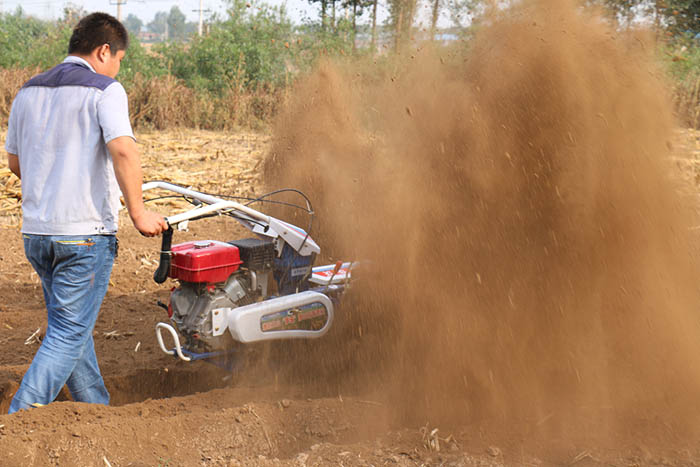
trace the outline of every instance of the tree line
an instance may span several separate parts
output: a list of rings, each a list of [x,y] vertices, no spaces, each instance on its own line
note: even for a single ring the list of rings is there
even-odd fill
[[[177,6],[159,13],[147,25],[131,14],[124,22],[134,36],[118,77],[127,90],[137,103],[134,118],[152,122],[158,120],[148,113],[160,107],[153,103],[154,97],[163,90],[174,90],[161,100],[167,103],[178,97],[190,99],[184,109],[206,109],[191,118],[193,124],[214,128],[226,127],[233,104],[238,115],[253,115],[261,121],[274,112],[278,93],[283,92],[299,73],[308,70],[323,56],[370,56],[375,62],[392,60],[392,50],[399,50],[411,43],[410,39],[444,41],[444,37],[465,39],[453,43],[457,47],[469,47],[468,38],[487,16],[490,8],[502,8],[507,15],[508,4],[522,0],[308,0],[318,7],[318,15],[299,24],[293,22],[284,7],[273,7],[261,0],[225,0],[226,13],[209,17],[206,33],[200,37]],[[584,5],[606,7],[620,28],[633,27],[639,23],[653,23],[661,33],[657,50],[676,86],[676,94],[691,115],[687,120],[694,126],[700,117],[700,0],[578,0]],[[22,77],[57,64],[65,57],[67,43],[73,27],[86,12],[79,8],[66,7],[58,20],[44,21],[27,15],[20,9],[0,15],[0,72],[16,70],[18,86]],[[136,34],[145,31],[167,35],[168,39],[144,48]],[[16,91],[4,77],[0,82],[0,123],[3,115],[3,95],[12,97]],[[385,20],[378,20],[379,7],[389,12]]]
[[[124,19],[123,23],[130,33],[137,36],[144,32],[148,32],[156,35],[163,40],[184,40],[196,33],[198,28],[197,22],[188,22],[185,15],[176,4],[168,12],[162,11],[157,12],[151,22],[145,23],[136,15],[130,14]]]
[[[419,0],[379,0],[307,0],[318,9],[318,18],[308,20],[304,27],[316,27],[325,33],[350,33],[355,38],[363,34],[368,36],[370,49],[376,47],[380,30],[390,35],[395,47],[399,47],[410,34],[416,23],[420,4]],[[674,36],[700,34],[700,0],[586,0],[588,5],[601,5],[609,10],[612,17],[625,27],[638,23],[652,24]],[[489,0],[420,0],[428,7],[429,17],[421,18],[428,23],[426,28],[433,38],[437,34],[441,17],[443,28],[463,28],[477,21],[494,6],[507,7],[508,2]],[[134,34],[146,31],[155,34],[166,40],[183,40],[197,32],[197,23],[187,22],[184,14],[176,5],[167,12],[163,11],[157,13],[151,22],[145,23],[133,14],[128,15],[124,22],[128,30]],[[381,7],[389,13],[383,24],[378,24],[378,11]],[[222,20],[212,15],[208,22],[215,23]]]
[[[262,83],[286,83],[290,75],[308,68],[320,54],[332,55],[374,54],[381,41],[382,49],[401,48],[412,37],[421,35],[422,40],[436,39],[448,29],[451,38],[468,37],[470,28],[478,25],[491,8],[508,9],[508,3],[520,0],[307,0],[318,7],[318,17],[306,19],[302,24],[294,24],[284,7],[273,7],[261,0],[224,0],[225,14],[208,18],[209,26],[205,35],[198,38],[195,24],[187,22],[184,13],[175,5],[167,12],[158,12],[150,23],[144,24],[137,16],[129,15],[124,21],[132,35],[144,31],[167,35],[169,40],[156,45],[148,54],[135,39],[120,77],[128,83],[137,72],[146,77],[173,75],[191,88],[219,93],[234,86],[256,86]],[[64,9],[63,15],[58,21],[42,21],[24,14],[21,9],[0,15],[0,68],[21,67],[49,67],[61,59],[72,27],[86,12],[80,8],[71,6]],[[631,27],[637,22],[652,22],[670,37],[669,42],[692,41],[690,51],[697,51],[700,38],[700,0],[581,0],[583,4],[604,6],[622,27]],[[696,59],[674,61],[673,68],[682,72],[695,68]],[[379,24],[377,13],[379,6],[388,12],[387,18]],[[419,7],[430,13],[418,16]],[[416,27],[419,16],[423,24],[420,29]]]

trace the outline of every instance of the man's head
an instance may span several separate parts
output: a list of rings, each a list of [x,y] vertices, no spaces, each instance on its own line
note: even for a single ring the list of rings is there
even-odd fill
[[[121,60],[124,56],[128,46],[129,38],[127,30],[117,19],[105,13],[93,13],[81,19],[74,29],[69,42],[68,54],[85,58],[93,67],[96,72],[114,78],[118,72]]]

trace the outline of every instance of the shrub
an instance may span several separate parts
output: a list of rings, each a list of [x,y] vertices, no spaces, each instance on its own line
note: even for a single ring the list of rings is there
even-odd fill
[[[251,5],[243,0],[233,0],[229,2],[228,19],[212,24],[210,33],[203,37],[195,37],[188,43],[171,42],[155,47],[156,52],[161,55],[166,67],[172,74],[181,79],[190,87],[222,95],[234,87],[247,86],[254,87],[261,83],[282,84],[285,80],[291,58],[290,43],[293,39],[293,29],[291,21],[283,8],[270,7],[264,4]]]
[[[134,35],[130,35],[130,44],[126,55],[122,62],[118,78],[127,90],[131,88],[138,74],[140,80],[162,77],[169,74],[168,70],[164,65],[161,57],[147,51]]]
[[[310,24],[295,29],[284,8],[242,0],[228,0],[226,18],[212,21],[208,35],[192,37],[189,42],[173,42],[157,44],[147,51],[132,35],[130,48],[122,64],[118,78],[129,94],[132,123],[136,127],[166,128],[172,126],[188,126],[212,129],[243,127],[258,127],[269,121],[276,112],[280,99],[293,76],[312,67],[320,56],[353,53],[347,21],[340,21],[338,28],[325,30]],[[47,69],[63,60],[72,28],[80,13],[66,14],[64,20],[47,22],[25,16],[19,8],[15,13],[0,16],[0,123],[6,122],[11,101],[21,84],[38,71]]]
[[[66,22],[46,22],[30,17],[24,16],[20,8],[13,14],[0,15],[0,68],[40,67],[42,70],[58,64],[66,55],[68,42],[72,29]]]
[[[670,43],[662,46],[662,55],[674,86],[673,95],[677,113],[682,123],[695,128],[700,128],[700,45],[697,40],[691,37],[680,36]]]

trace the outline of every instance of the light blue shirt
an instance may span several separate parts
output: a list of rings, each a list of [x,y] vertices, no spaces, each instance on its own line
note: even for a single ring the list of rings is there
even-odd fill
[[[63,63],[29,81],[18,93],[12,105],[5,148],[10,153],[18,156],[21,174],[23,219],[22,232],[32,234],[59,235],[78,235],[111,234],[117,232],[120,190],[117,183],[111,157],[105,144],[117,137],[125,136],[134,137],[129,119],[127,94],[121,84],[110,78],[96,73],[89,63],[80,57],[68,56]]]

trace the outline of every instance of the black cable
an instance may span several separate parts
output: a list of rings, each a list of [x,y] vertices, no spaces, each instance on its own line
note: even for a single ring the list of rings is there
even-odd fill
[[[313,222],[315,215],[311,201],[307,195],[300,190],[291,188],[285,188],[263,194],[256,198],[199,192],[205,195],[217,197],[224,199],[243,200],[248,201],[244,205],[249,206],[255,203],[264,203],[280,205],[295,208],[305,211],[309,216],[309,224],[304,237],[298,249],[294,252],[295,256],[302,256],[301,251],[310,237],[310,233],[313,227]],[[306,209],[302,206],[292,203],[268,199],[266,198],[286,192],[295,193],[303,198],[306,203]],[[264,229],[268,227],[257,221],[246,217],[237,216],[232,212],[222,212],[205,214],[191,219],[195,220],[223,215],[227,215],[235,219],[257,225]],[[193,205],[200,206],[202,202],[193,198],[183,195],[170,195],[162,198],[170,198],[181,197]],[[308,270],[304,277],[299,281],[299,285],[307,280],[311,273],[315,255],[313,252]],[[291,271],[294,261],[291,261],[284,273],[284,277],[291,281]],[[186,189],[183,185],[165,181],[160,182],[171,184]]]
[[[293,192],[298,194],[303,197],[307,204],[307,209],[306,209],[309,214],[313,213],[313,211],[310,200],[304,193],[297,189],[289,188],[285,188],[269,192],[264,194],[259,197],[252,200],[245,205],[249,205],[255,202],[271,202],[274,200],[265,200],[270,196],[286,192]]]
[[[234,214],[235,213],[227,212],[218,213],[213,213],[200,216],[190,219],[191,220],[196,220],[211,217],[215,217],[219,215],[227,215],[231,217],[257,225],[263,228],[267,227],[260,222],[253,219],[247,218],[243,218]],[[198,200],[188,197],[184,195],[166,195],[162,196],[145,200],[144,199],[144,203],[158,200],[165,199],[180,198],[186,201],[195,206],[201,206],[202,203]]]
[[[163,195],[165,196],[161,196],[153,198],[146,199],[145,198],[144,203],[146,203],[158,200],[167,199],[180,198],[184,198],[184,196],[182,195]]]
[[[198,220],[208,218],[216,217],[221,215],[225,215],[233,218],[239,220],[247,222],[251,224],[257,225],[265,230],[267,226],[260,222],[253,219],[240,217],[231,212],[214,212],[212,213],[202,214],[202,215],[191,218],[190,221]]]
[[[257,225],[263,229],[266,233],[269,226],[264,225],[263,223],[250,218],[245,218],[238,216],[237,216],[233,213],[229,212],[226,212],[221,214],[227,215],[235,219],[247,222],[251,224],[253,224]]]
[[[245,204],[247,206],[256,202],[280,205],[299,209],[311,214],[310,207],[310,202],[307,196],[298,190],[287,188],[288,189],[283,189],[273,192],[264,194],[257,198],[221,194],[204,192],[199,192],[209,196],[214,196],[226,199],[241,200],[250,202]],[[273,194],[289,191],[297,192],[304,197],[307,202],[307,208],[292,203],[275,200],[264,199],[272,194]],[[154,180],[151,182],[159,182],[166,183],[186,189],[188,188],[181,184],[176,183],[163,180]],[[185,195],[173,195],[173,197],[185,197]]]
[[[313,222],[315,214],[313,210],[312,204],[308,196],[300,190],[292,188],[285,188],[266,193],[256,198],[252,198],[203,192],[199,192],[205,195],[218,197],[226,199],[247,200],[246,207],[257,202],[274,204],[297,208],[305,211],[310,216],[308,228],[305,232],[305,236],[299,248],[299,252],[304,247],[309,237],[313,226]],[[288,192],[297,193],[306,201],[307,209],[295,204],[274,200],[265,199],[277,194]],[[264,228],[267,227],[260,223],[249,219],[238,218],[231,213],[224,213],[232,217],[246,221]],[[196,206],[202,205],[200,201],[196,200],[188,198],[186,195],[179,195],[185,200]],[[163,180],[156,180],[153,182],[160,182],[170,184],[184,189],[188,188],[183,185]],[[194,218],[190,220],[193,220],[209,217],[213,217],[219,214],[214,214]],[[166,197],[179,197],[176,195],[170,195]]]
[[[310,215],[309,225],[305,233],[305,236],[299,248],[300,251],[305,244],[308,239],[313,225],[314,213],[311,203],[310,199],[301,191],[297,189],[288,188],[277,190],[262,195],[257,199],[246,204],[247,206],[256,202],[262,202],[269,201],[263,198],[286,192],[291,192],[296,193],[303,197],[306,202],[307,206],[306,212]]]

